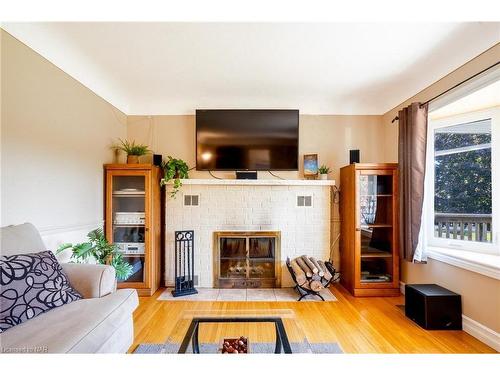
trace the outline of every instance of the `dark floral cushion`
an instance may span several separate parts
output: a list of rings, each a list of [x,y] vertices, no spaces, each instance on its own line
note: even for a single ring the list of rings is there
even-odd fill
[[[43,252],[0,257],[1,282],[0,287],[0,333],[52,309],[83,298],[70,284],[60,265],[52,252],[48,251]]]

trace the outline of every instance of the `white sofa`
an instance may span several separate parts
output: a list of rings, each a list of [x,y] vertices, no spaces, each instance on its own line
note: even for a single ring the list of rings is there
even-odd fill
[[[133,341],[133,323],[132,314],[138,305],[137,291],[130,289],[116,290],[115,271],[113,267],[102,265],[61,263],[72,285],[85,298],[48,311],[0,334],[0,353],[45,353],[126,353]],[[40,234],[32,224],[27,223],[20,225],[0,228],[0,255],[4,256],[27,253],[34,253],[46,250]]]

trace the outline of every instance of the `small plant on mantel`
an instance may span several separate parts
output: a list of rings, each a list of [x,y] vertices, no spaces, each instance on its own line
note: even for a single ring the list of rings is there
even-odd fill
[[[127,154],[127,164],[135,164],[139,163],[139,157],[147,154],[151,152],[147,145],[136,144],[134,140],[131,141],[119,139],[120,145],[113,146],[115,149],[123,151]]]
[[[164,176],[161,180],[160,184],[163,186],[167,184],[173,180],[173,189],[169,193],[171,198],[175,198],[177,193],[182,186],[181,179],[187,179],[188,177],[189,168],[186,162],[181,159],[175,159],[168,155],[168,161],[163,161],[161,165],[164,171]]]
[[[330,173],[330,168],[325,165],[321,165],[318,169],[318,171],[320,175],[320,179],[325,180],[327,180],[328,176],[328,173]]]

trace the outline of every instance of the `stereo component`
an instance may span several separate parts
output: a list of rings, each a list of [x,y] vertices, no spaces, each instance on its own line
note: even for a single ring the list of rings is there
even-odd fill
[[[114,224],[121,225],[126,225],[130,224],[135,225],[144,225],[145,223],[145,213],[143,212],[117,212],[116,211],[115,216]]]
[[[145,244],[143,243],[115,243],[117,246],[119,251],[123,253],[124,254],[144,254],[145,252]]]

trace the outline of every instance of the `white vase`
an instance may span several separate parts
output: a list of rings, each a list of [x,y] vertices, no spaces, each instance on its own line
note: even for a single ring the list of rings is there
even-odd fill
[[[320,180],[328,180],[328,174],[320,174]]]

